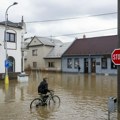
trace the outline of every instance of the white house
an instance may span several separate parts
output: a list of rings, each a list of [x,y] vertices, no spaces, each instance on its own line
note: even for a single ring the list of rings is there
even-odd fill
[[[7,24],[6,36],[6,40],[5,39],[4,37],[5,35],[5,22],[0,22],[0,52],[1,50],[0,55],[0,79],[4,78],[5,71],[5,67],[6,53],[5,43],[6,43],[5,41],[6,41],[7,41],[7,49],[8,61],[9,61],[8,74],[19,73],[20,73],[22,68],[21,65],[22,62],[21,61],[22,56],[21,55],[21,42],[23,42],[24,38],[25,29],[25,25],[23,21],[23,20],[22,18],[21,22],[17,23],[15,23],[8,21]]]

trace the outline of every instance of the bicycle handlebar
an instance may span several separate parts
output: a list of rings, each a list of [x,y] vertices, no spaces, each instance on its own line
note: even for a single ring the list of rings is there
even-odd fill
[[[52,90],[47,91],[52,95],[54,94],[54,91]],[[40,95],[42,95],[42,93],[37,93]]]

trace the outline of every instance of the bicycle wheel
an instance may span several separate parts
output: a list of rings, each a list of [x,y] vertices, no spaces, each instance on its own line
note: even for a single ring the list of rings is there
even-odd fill
[[[60,103],[60,98],[56,95],[52,96],[49,100],[49,106],[50,106],[53,107],[51,106],[58,107],[59,107]]]
[[[40,106],[41,104],[42,106],[42,100],[40,98],[36,98],[31,102],[30,107],[31,108],[36,108]]]

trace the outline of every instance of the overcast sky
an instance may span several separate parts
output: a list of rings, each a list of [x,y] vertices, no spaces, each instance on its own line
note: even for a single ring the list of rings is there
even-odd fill
[[[74,40],[76,38],[82,38],[84,34],[88,37],[102,36],[107,35],[113,35],[117,34],[117,29],[107,30],[108,31],[94,32],[91,31],[96,31],[114,28],[117,28],[117,13],[114,12],[117,12],[117,0],[15,0],[17,1],[11,0],[1,0],[0,3],[0,21],[4,21],[5,19],[5,12],[9,5],[13,4],[13,2],[18,2],[18,5],[12,6],[8,11],[8,17],[10,21],[15,22],[19,22],[21,21],[21,17],[23,16],[26,23],[27,33],[24,37],[40,36],[45,37],[50,37],[59,39],[64,42],[70,42]],[[67,19],[67,20],[63,20],[47,22],[35,22],[35,21],[56,20],[58,19]],[[105,14],[108,13],[114,13],[116,14],[111,14],[99,16],[86,17],[93,15]],[[66,18],[78,18],[76,19],[68,19]],[[82,33],[80,34],[75,34],[77,33]],[[75,35],[70,35],[70,34],[74,34]],[[66,35],[64,36],[61,35]]]

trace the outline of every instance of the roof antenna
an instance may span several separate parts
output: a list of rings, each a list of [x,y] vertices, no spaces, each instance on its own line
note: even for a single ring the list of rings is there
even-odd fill
[[[54,42],[52,36],[51,34],[51,41]]]

